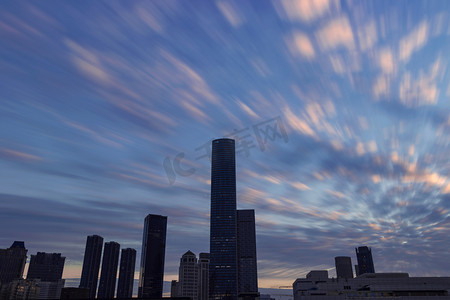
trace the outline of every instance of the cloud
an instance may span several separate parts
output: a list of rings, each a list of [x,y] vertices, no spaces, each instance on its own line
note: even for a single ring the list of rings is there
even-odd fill
[[[377,33],[376,22],[372,21],[358,28],[358,38],[359,44],[361,51],[366,51],[374,47],[377,41]]]
[[[334,19],[330,21],[316,33],[316,38],[320,47],[324,51],[340,47],[344,47],[352,51],[355,47],[354,37],[352,29],[349,21],[347,17],[339,17],[341,18]]]
[[[379,52],[378,56],[378,60],[379,66],[381,69],[383,73],[390,74],[395,72],[395,67],[393,54],[391,49],[387,48],[384,48]]]
[[[328,0],[282,0],[279,4],[275,1],[276,5],[281,5],[281,7],[277,7],[277,10],[282,17],[286,16],[289,20],[294,21],[312,22],[323,15],[331,10],[332,6],[337,5],[336,1]]]
[[[412,76],[410,72],[406,72],[403,76],[401,83],[400,81],[399,94],[400,102],[406,106],[411,107],[417,107],[425,105],[433,105],[437,103],[438,99],[439,91],[436,80],[439,73],[442,67],[440,58],[438,58],[432,66],[430,66],[428,73],[424,74],[421,70],[419,77],[415,80],[411,78]]]
[[[238,7],[233,4],[232,2],[228,1],[217,1],[216,4],[222,14],[231,25],[236,28],[243,24],[244,20],[242,16],[238,11]]]
[[[27,153],[21,151],[4,148],[0,148],[0,157],[17,161],[24,162],[40,161],[44,159],[41,157]]]
[[[307,35],[301,32],[295,32],[293,35],[287,42],[289,48],[294,55],[299,54],[308,59],[311,59],[315,57],[315,51],[313,46],[310,40]]]
[[[412,30],[410,33],[400,40],[399,47],[399,55],[400,61],[407,62],[410,58],[412,54],[417,51],[424,46],[428,39],[428,24],[426,20],[425,20]]]
[[[389,76],[381,75],[376,78],[376,79],[373,85],[372,90],[373,94],[377,99],[381,97],[387,97],[391,94],[390,93],[391,80]]]

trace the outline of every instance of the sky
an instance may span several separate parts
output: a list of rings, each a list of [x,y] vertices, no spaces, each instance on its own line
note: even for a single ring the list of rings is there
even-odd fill
[[[179,259],[188,249],[196,253],[209,251],[210,168],[210,140],[222,137],[236,138],[237,189],[238,209],[255,209],[259,286],[266,288],[288,286],[311,270],[326,269],[335,277],[334,256],[350,256],[356,265],[355,246],[371,246],[376,272],[407,272],[412,276],[450,276],[450,165],[448,160],[450,136],[450,74],[448,70],[450,46],[450,1],[367,1],[299,0],[295,1],[45,1],[41,2],[3,1],[0,5],[0,248],[7,248],[16,240],[24,241],[30,255],[40,251],[61,253],[67,258],[63,278],[78,278],[81,272],[86,236],[95,234],[137,250],[137,271],[140,262],[143,222],[148,213],[168,216],[165,280],[177,279]]]

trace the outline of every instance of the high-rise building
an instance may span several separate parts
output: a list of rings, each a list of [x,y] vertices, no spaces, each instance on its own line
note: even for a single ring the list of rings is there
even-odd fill
[[[150,214],[145,218],[144,227],[142,249],[140,271],[138,294],[138,298],[162,298],[165,254],[166,242],[167,220],[167,216],[155,215]]]
[[[23,241],[14,241],[10,248],[4,249],[0,249],[0,283],[5,284],[10,282],[16,280],[22,279],[23,273],[27,258],[27,249],[26,249]]]
[[[362,247],[355,248],[358,264],[358,275],[361,275],[367,273],[375,273],[374,265],[372,255],[371,249],[366,246],[360,246]]]
[[[65,257],[61,257],[61,253],[53,253],[37,252],[37,255],[31,255],[27,276],[27,279],[40,279],[41,281],[52,282],[62,279],[63,269],[64,269]]]
[[[256,246],[255,217],[254,210],[237,210],[237,236],[238,270],[238,295],[246,295],[248,298],[252,292],[256,298],[258,291],[257,269]]]
[[[172,280],[171,283],[171,290],[170,297],[175,298],[175,297],[179,297],[179,282],[176,280]]]
[[[235,142],[233,139],[224,138],[212,140],[212,159],[211,182],[211,201],[210,224],[210,263],[209,282],[210,292],[209,296],[211,300],[228,299],[234,300],[237,299],[238,287],[237,277],[238,273],[237,266],[237,240],[236,217],[236,181],[235,158]]]
[[[336,275],[339,278],[353,278],[353,274],[352,267],[351,257],[343,256],[337,256],[339,257],[335,257],[335,261]]]
[[[184,297],[188,297],[193,300],[197,300],[198,294],[198,267],[196,255],[192,251],[188,251],[180,258],[179,275],[179,296]]]
[[[95,298],[97,286],[99,270],[100,266],[101,254],[103,246],[103,237],[96,235],[92,235],[87,237],[86,245],[83,264],[81,278],[79,288],[89,288],[90,290],[89,294],[91,299]]]
[[[198,300],[208,300],[209,298],[209,271],[210,257],[209,253],[201,253],[199,254],[198,265]]]
[[[118,262],[120,250],[120,244],[116,242],[112,241],[110,242],[106,242],[104,248],[102,263],[100,279],[98,290],[97,298],[101,299],[105,299],[114,298],[115,289],[117,273]]]
[[[131,248],[122,249],[121,253],[119,277],[118,281],[117,294],[117,298],[132,298],[134,278],[135,268],[136,254],[136,250]]]
[[[27,280],[40,280],[38,284],[40,291],[39,299],[59,299],[60,297],[61,291],[64,286],[65,281],[62,277],[65,261],[65,257],[62,257],[60,253],[49,253],[39,252],[35,255],[31,255],[31,258],[27,275]]]

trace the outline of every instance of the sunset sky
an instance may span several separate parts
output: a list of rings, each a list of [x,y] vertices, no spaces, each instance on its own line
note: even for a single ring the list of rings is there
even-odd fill
[[[255,208],[256,220],[259,287],[287,286],[313,269],[328,269],[334,277],[334,256],[350,256],[356,265],[355,246],[367,245],[372,249],[376,272],[408,272],[412,276],[450,276],[450,168],[449,157],[450,129],[450,1],[356,1],[308,0],[302,1],[43,1],[39,2],[5,1],[0,3],[0,248],[7,248],[16,240],[24,241],[30,255],[40,251],[62,253],[66,258],[64,278],[79,278],[87,235],[97,234],[138,251],[136,271],[139,267],[144,217],[149,213],[168,216],[165,280],[177,279],[180,256],[187,251],[209,252],[210,164],[208,151],[211,139],[225,137],[237,138],[237,182],[238,208]]]

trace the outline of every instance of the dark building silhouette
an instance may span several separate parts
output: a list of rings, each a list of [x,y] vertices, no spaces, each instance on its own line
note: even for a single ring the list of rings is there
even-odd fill
[[[97,286],[99,270],[100,266],[101,255],[103,244],[103,237],[96,235],[92,235],[87,237],[85,252],[82,271],[80,283],[79,288],[89,288],[90,290],[89,294],[91,298],[95,298]]]
[[[66,299],[72,299],[76,300],[83,299],[89,299],[89,289],[87,288],[82,288],[68,287],[62,289],[60,298],[61,300]]]
[[[122,249],[121,254],[120,264],[119,271],[119,276],[117,290],[117,298],[131,298],[133,291],[133,286],[135,269],[136,253],[135,249],[128,248],[126,249]]]
[[[98,290],[97,298],[102,299],[108,299],[114,297],[116,281],[118,264],[120,249],[120,244],[116,242],[112,241],[110,242],[106,242],[104,248],[102,263],[100,279]]]
[[[236,182],[235,159],[235,142],[233,139],[224,138],[212,140],[212,159],[211,182],[211,201],[210,224],[210,270],[209,274],[210,280],[209,284],[210,290],[209,298],[212,300],[227,299],[237,299],[238,288],[237,275],[237,241],[236,218]]]
[[[237,210],[237,230],[238,276],[238,294],[241,298],[245,294],[248,298],[253,293],[256,298],[258,291],[257,266],[256,249],[255,215],[254,210]]]
[[[164,260],[165,260],[166,235],[167,227],[167,217],[165,216],[148,214],[145,219],[143,237],[139,282],[138,295],[139,298],[161,298],[163,290]]]
[[[366,246],[362,246],[355,249],[358,263],[357,276],[367,273],[375,273],[374,265],[372,256],[371,249]]]
[[[14,280],[22,279],[23,273],[27,258],[27,249],[26,249],[23,241],[14,241],[10,248],[4,249],[0,249],[0,283],[5,284],[10,282]]]
[[[198,299],[201,300],[208,300],[209,298],[209,274],[210,254],[208,253],[201,253],[199,254],[198,265]]]
[[[351,257],[343,256],[337,256],[339,257],[335,257],[335,261],[336,273],[338,278],[353,278],[353,274],[352,267]]]
[[[39,279],[42,281],[50,282],[54,282],[62,279],[63,269],[64,269],[65,257],[62,257],[60,253],[53,253],[37,252],[37,255],[31,255],[28,272],[27,275],[27,279]]]

